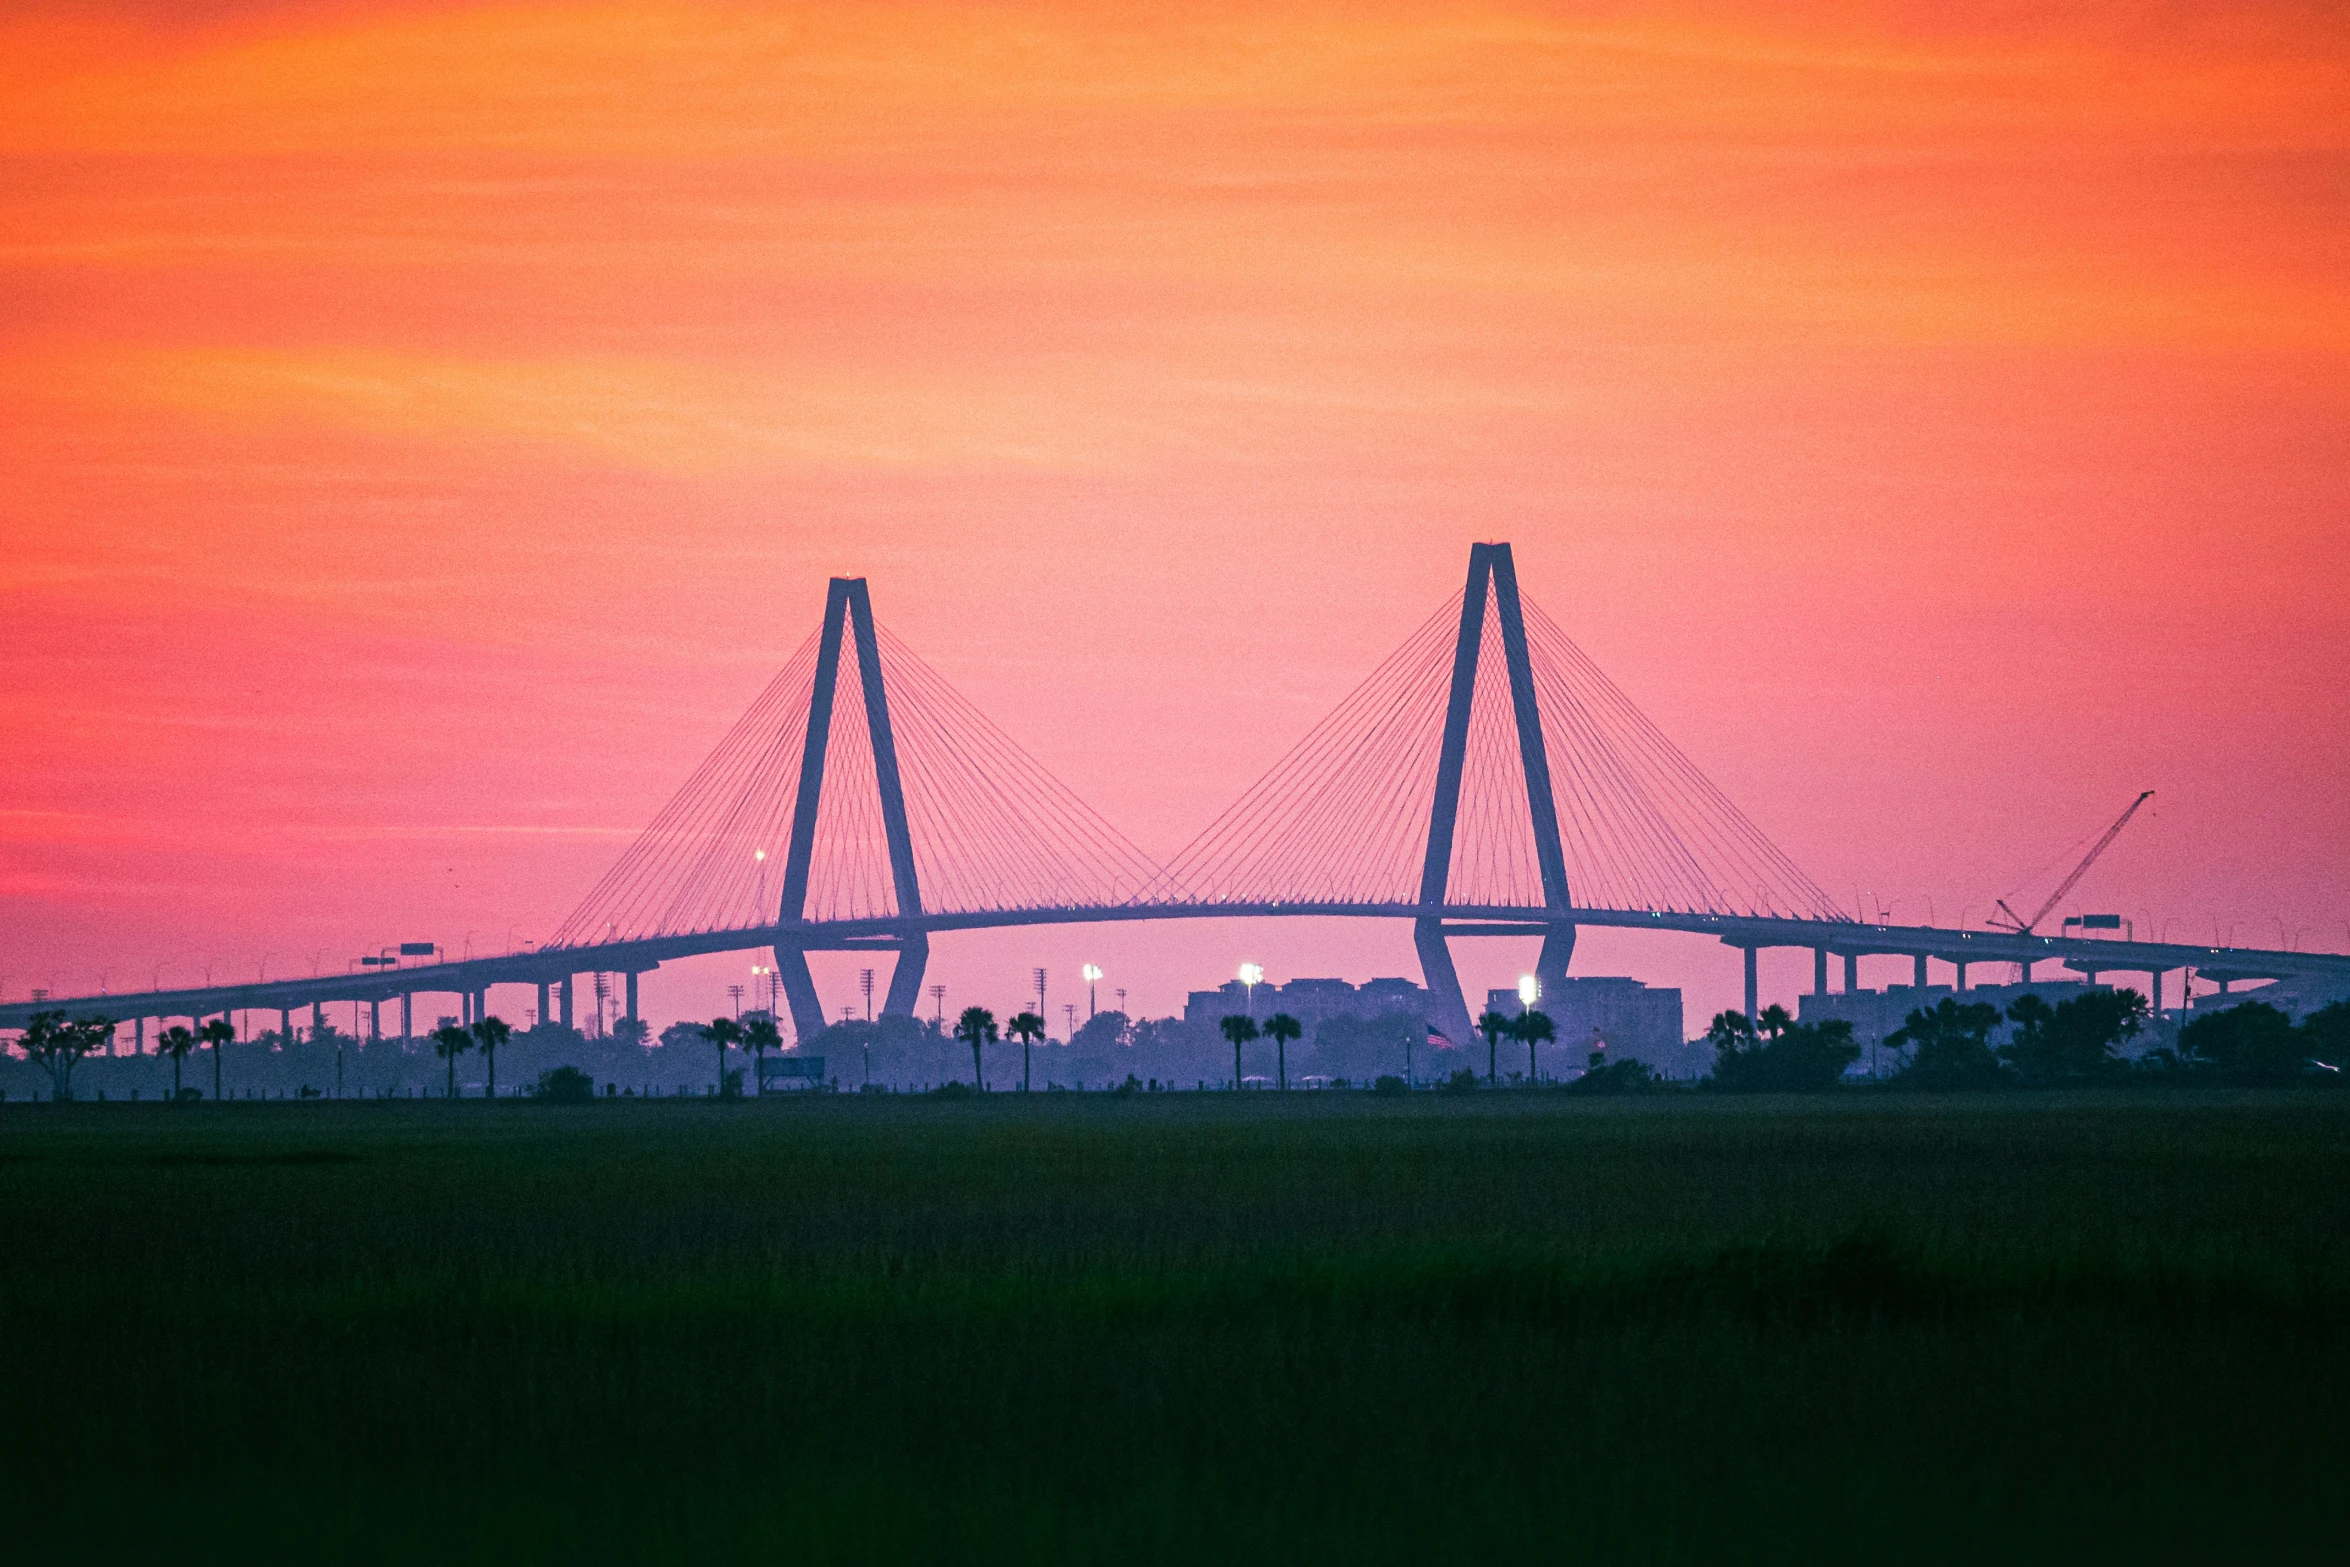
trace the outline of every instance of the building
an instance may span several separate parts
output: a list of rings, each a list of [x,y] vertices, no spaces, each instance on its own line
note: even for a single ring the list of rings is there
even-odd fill
[[[1537,1005],[1553,1020],[1562,1054],[1556,1063],[1563,1076],[1582,1068],[1592,1051],[1603,1047],[1612,1057],[1642,1060],[1662,1076],[1680,1077],[1698,1075],[1710,1067],[1710,1055],[1692,1051],[1684,1039],[1683,994],[1677,987],[1651,987],[1625,976],[1584,976],[1564,978],[1538,999]],[[1486,1008],[1514,1018],[1525,1009],[1515,989],[1495,989],[1487,993]],[[1544,1058],[1543,1075],[1552,1075],[1552,1061]]]
[[[1359,986],[1336,978],[1298,978],[1281,985],[1259,984],[1253,990],[1234,979],[1213,990],[1189,992],[1183,1016],[1186,1023],[1213,1031],[1225,1016],[1252,1015],[1258,1022],[1278,1012],[1297,1018],[1309,1033],[1326,1020],[1341,1017],[1368,1018],[1402,1012],[1426,1012],[1426,992],[1422,986],[1402,978],[1376,978]]]

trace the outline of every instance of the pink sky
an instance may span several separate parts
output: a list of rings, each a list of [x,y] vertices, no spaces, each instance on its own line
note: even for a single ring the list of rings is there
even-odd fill
[[[1943,6],[1027,7],[452,6],[351,4],[29,8],[0,18],[0,718],[0,995],[307,973],[409,936],[487,951],[547,935],[814,623],[831,573],[867,575],[884,622],[1150,853],[1176,850],[1457,586],[1472,539],[1511,539],[1525,586],[1822,886],[1911,920],[1973,918],[2149,787],[2160,792],[2081,893],[2171,938],[2349,947],[2350,28],[2321,7],[2073,7],[2062,24]],[[1403,928],[1263,924],[985,934],[939,942],[932,969],[956,1002],[1016,999],[1031,967],[1100,962],[1154,1013],[1250,957],[1279,976],[1416,972]],[[1590,936],[1576,967],[1688,985],[1693,1023],[1736,993],[1733,952]],[[647,980],[655,1021],[716,1006],[731,958]],[[1463,943],[1471,988],[1513,979],[1529,952]],[[1803,959],[1765,969],[1791,995]]]

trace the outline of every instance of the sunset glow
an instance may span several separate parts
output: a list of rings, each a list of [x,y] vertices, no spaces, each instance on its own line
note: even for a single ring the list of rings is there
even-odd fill
[[[412,935],[485,952],[547,936],[817,622],[831,574],[867,576],[880,619],[1149,854],[1174,853],[1459,586],[1471,540],[1510,539],[1528,592],[1832,895],[1950,924],[2030,881],[2147,787],[2159,793],[2081,896],[2183,940],[2350,948],[2350,25],[2313,7],[2068,7],[2056,23],[1936,6],[471,6],[342,0],[207,7],[31,5],[0,20],[0,718],[0,997],[310,972]],[[1402,929],[1142,927],[942,939],[931,970],[957,1000],[1018,999],[1032,963],[1101,965],[1153,1013],[1256,958],[1272,975],[1414,973]],[[1688,985],[1693,1015],[1736,990],[1735,952],[1592,934],[1577,966]],[[655,1020],[709,1009],[721,977],[647,979]],[[1526,951],[1462,952],[1471,992],[1516,982]]]

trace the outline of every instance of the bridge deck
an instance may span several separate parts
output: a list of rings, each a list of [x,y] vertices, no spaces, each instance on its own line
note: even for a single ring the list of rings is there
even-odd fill
[[[1646,910],[1569,909],[1461,904],[1295,902],[1144,904],[930,913],[914,917],[774,924],[493,956],[381,972],[0,1004],[0,1027],[19,1028],[37,1010],[129,1018],[210,1016],[237,1009],[296,1011],[320,1002],[381,1001],[407,994],[459,994],[501,984],[553,983],[580,972],[646,972],[665,962],[693,956],[782,946],[804,950],[857,950],[906,938],[973,929],[1178,919],[1269,918],[1439,918],[1490,934],[1502,926],[1536,937],[1553,924],[1698,933],[1740,948],[1794,947],[1852,956],[1919,956],[1968,964],[2061,961],[2102,972],[2145,973],[2194,968],[2239,979],[2321,976],[2350,980],[2350,955],[1797,919]]]

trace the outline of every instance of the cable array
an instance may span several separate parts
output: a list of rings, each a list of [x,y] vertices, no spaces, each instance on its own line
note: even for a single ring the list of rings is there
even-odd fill
[[[875,626],[919,894],[928,912],[967,913],[1127,902],[1158,878],[1158,867],[882,626]],[[819,654],[820,633],[812,635],[558,931],[551,944],[565,946],[760,926],[778,918]],[[900,913],[855,638],[843,634],[802,914],[813,921],[882,918]]]
[[[1171,861],[1153,900],[1191,903],[1414,902],[1420,893],[1461,599],[1457,593],[1232,806]],[[1528,652],[1572,904],[1593,909],[1837,917],[1831,901],[1667,739],[1538,606],[1526,601]],[[1451,904],[1535,908],[1545,902],[1495,596],[1488,598],[1468,724],[1445,898]]]
[[[820,633],[812,633],[645,829],[556,931],[549,944],[560,947],[762,924],[773,918],[760,910],[781,887],[783,856],[812,696]]]
[[[966,913],[1115,906],[1416,902],[1420,894],[1461,603],[1458,592],[1165,868],[1153,862],[975,708],[885,627],[875,627],[920,900],[928,913]],[[560,929],[556,946],[755,927],[792,914],[823,922],[900,914],[855,639],[843,636],[803,904],[780,909],[821,636],[811,636]],[[1832,901],[1768,840],[1535,603],[1523,602],[1528,658],[1573,906],[1591,909],[1839,918]],[[1445,894],[1448,904],[1532,908],[1546,904],[1495,595],[1487,595]]]

